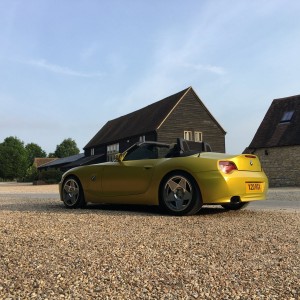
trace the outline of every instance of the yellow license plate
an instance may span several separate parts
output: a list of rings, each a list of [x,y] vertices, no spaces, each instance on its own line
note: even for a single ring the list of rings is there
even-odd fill
[[[261,183],[246,183],[246,192],[249,193],[263,192],[263,184]]]

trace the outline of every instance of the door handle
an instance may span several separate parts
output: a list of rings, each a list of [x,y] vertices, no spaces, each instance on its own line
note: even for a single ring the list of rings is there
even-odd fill
[[[152,167],[151,165],[147,165],[143,167],[145,168],[144,169],[148,170],[153,168]]]

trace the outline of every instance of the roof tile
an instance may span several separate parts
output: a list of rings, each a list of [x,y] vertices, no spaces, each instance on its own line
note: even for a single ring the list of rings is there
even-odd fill
[[[263,120],[256,133],[249,147],[251,149],[268,147],[287,146],[300,145],[300,95],[299,95],[278,99],[273,100],[273,101]],[[283,117],[287,115],[288,112],[294,112],[289,114],[291,116],[290,120],[286,120],[285,119],[283,123]]]
[[[93,147],[97,145],[114,142],[125,137],[135,136],[140,135],[156,130],[166,117],[172,109],[181,99],[190,88],[184,90],[161,100],[138,110],[107,122],[90,141],[84,148],[85,149]]]

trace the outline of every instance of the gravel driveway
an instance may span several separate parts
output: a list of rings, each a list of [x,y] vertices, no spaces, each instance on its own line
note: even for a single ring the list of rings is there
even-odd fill
[[[300,217],[298,208],[276,210],[267,208],[261,209],[249,206],[246,210],[235,212],[227,212],[219,207],[203,208],[196,216],[182,217],[162,216],[156,208],[130,206],[91,206],[83,210],[66,210],[58,199],[57,186],[45,187],[22,186],[18,189],[0,185],[0,299],[252,299],[299,299],[300,295],[299,245],[300,227]],[[299,188],[292,191],[274,191],[273,199],[287,197],[287,201],[298,201],[300,197]]]

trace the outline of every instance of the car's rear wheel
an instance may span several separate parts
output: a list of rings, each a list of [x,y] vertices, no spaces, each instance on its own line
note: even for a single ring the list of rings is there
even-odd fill
[[[182,172],[173,172],[165,177],[161,183],[160,188],[160,205],[162,209],[173,215],[190,215],[194,214],[198,212],[202,206],[202,201],[200,192],[198,187],[193,178],[189,174]]]
[[[220,205],[225,209],[228,210],[239,210],[244,208],[248,206],[249,202],[241,202],[237,203],[232,203]]]
[[[62,196],[64,204],[67,208],[81,208],[85,206],[85,203],[83,191],[80,181],[75,177],[69,177],[64,181],[62,189]]]

